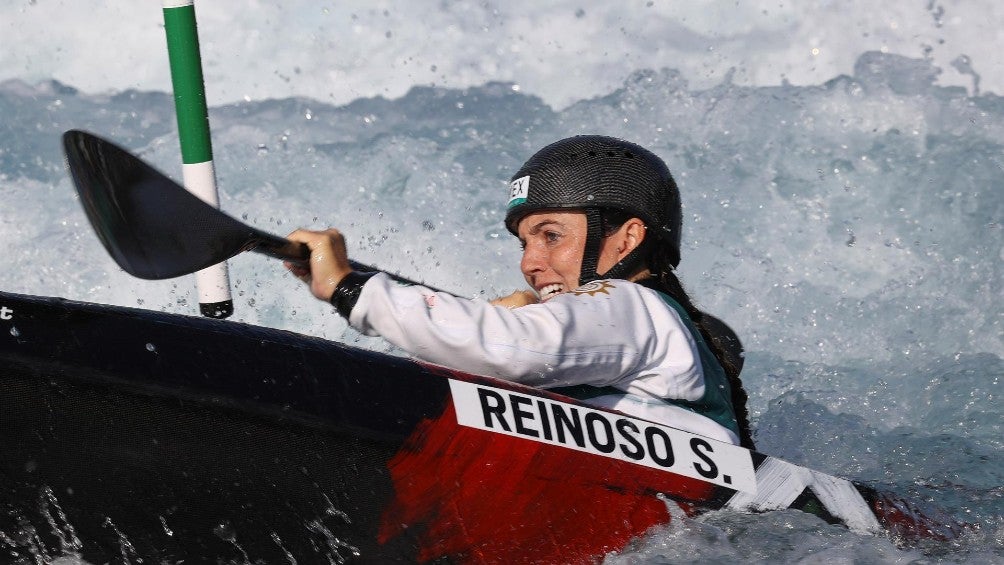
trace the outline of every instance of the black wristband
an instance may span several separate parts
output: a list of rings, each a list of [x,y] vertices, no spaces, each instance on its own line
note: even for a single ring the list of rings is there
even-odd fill
[[[370,278],[378,273],[378,271],[370,272],[362,272],[352,271],[341,280],[336,287],[331,297],[330,302],[343,317],[348,320],[352,310],[358,300],[364,285]]]

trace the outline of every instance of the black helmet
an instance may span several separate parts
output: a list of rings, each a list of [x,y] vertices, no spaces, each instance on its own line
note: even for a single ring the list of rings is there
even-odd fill
[[[600,219],[603,210],[620,210],[645,221],[649,236],[654,236],[667,252],[673,267],[679,265],[682,216],[679,190],[664,162],[657,156],[641,146],[615,138],[595,135],[582,135],[561,140],[545,147],[532,156],[510,180],[510,197],[505,222],[507,229],[515,235],[519,221],[530,212],[549,209],[584,209],[587,214],[588,228],[586,248],[580,282],[625,275],[628,267],[632,267],[642,259],[634,253],[606,273],[595,273],[601,240]]]

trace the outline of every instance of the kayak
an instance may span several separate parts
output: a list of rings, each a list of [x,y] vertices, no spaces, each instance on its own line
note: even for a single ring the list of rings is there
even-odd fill
[[[965,529],[950,519],[889,493],[738,447],[536,389],[293,333],[227,321],[0,292],[0,507],[0,544],[16,561],[76,554],[91,563],[117,562],[412,563],[592,563],[622,549],[654,527],[712,510],[749,512],[796,508],[862,533],[889,536],[901,544],[924,538],[955,539]]]

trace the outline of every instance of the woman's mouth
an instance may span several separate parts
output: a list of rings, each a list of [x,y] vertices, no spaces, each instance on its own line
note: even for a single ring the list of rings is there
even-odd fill
[[[563,285],[559,284],[549,284],[539,289],[538,293],[540,297],[540,301],[543,302],[563,292]]]

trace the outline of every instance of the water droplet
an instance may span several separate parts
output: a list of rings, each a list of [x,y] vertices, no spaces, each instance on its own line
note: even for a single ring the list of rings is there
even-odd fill
[[[232,525],[229,521],[224,520],[217,525],[213,530],[214,534],[226,541],[235,541],[235,531]]]
[[[159,517],[163,530],[168,537],[173,537],[174,533],[169,527],[166,520],[163,516],[159,516]]]
[[[12,326],[10,330],[10,334],[15,337],[19,337],[21,334],[20,329],[19,331],[17,327]]]
[[[146,346],[145,345],[147,351],[152,352],[156,352],[156,347],[151,343],[147,343]]]

